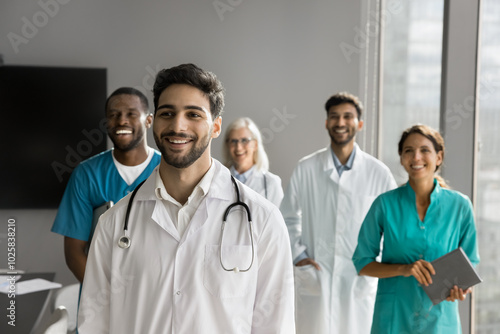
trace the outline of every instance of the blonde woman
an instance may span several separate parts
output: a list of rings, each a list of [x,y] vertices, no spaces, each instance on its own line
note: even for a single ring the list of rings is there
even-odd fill
[[[283,199],[283,191],[280,177],[268,171],[269,165],[269,161],[262,142],[262,136],[256,124],[249,118],[238,118],[230,124],[225,131],[224,152],[225,165],[230,169],[232,175],[237,179],[266,198],[278,207]]]

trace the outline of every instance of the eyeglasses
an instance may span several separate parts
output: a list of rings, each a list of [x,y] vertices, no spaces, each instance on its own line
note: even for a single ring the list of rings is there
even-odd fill
[[[232,146],[237,146],[239,142],[240,144],[241,142],[242,146],[247,146],[250,142],[251,141],[255,139],[251,138],[242,138],[240,139],[229,139],[228,138],[227,143]]]

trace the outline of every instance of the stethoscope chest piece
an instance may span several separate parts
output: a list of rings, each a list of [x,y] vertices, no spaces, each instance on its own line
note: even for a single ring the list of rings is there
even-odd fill
[[[131,241],[130,237],[128,237],[128,225],[129,217],[134,197],[139,189],[145,181],[144,179],[136,188],[135,188],[131,196],[128,204],[127,207],[125,218],[124,227],[123,229],[124,235],[119,238],[118,242],[118,246],[123,249],[127,249],[130,247]]]
[[[124,235],[125,236],[120,237],[118,242],[118,246],[123,249],[126,249],[130,247],[131,241],[129,237]]]

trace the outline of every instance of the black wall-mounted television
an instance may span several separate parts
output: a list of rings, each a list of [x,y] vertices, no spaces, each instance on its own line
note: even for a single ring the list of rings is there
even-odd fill
[[[107,136],[105,132],[104,106],[107,93],[107,73],[105,68],[83,68],[20,66],[0,66],[0,109],[2,117],[2,157],[0,161],[1,184],[0,199],[0,209],[28,209],[57,208],[61,199],[71,172],[79,162],[106,149]]]

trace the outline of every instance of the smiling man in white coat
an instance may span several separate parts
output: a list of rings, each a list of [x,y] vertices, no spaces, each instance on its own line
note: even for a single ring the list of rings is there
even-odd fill
[[[361,119],[363,108],[357,97],[347,93],[339,93],[332,96],[325,104],[327,116],[325,125],[331,139],[329,146],[301,159],[293,173],[280,208],[288,228],[295,268],[296,327],[299,334],[321,334],[352,333],[361,334],[370,332],[377,284],[377,280],[363,276],[358,276],[351,259],[357,244],[358,233],[363,220],[375,197],[384,192],[396,187],[395,181],[387,166],[361,150],[355,142],[356,133],[362,129],[364,123]]]
[[[160,165],[136,192],[126,197],[101,216],[91,247],[84,280],[79,316],[79,333],[219,333],[295,333],[294,316],[293,272],[289,240],[285,224],[278,208],[241,183],[233,180],[228,169],[210,156],[211,141],[221,133],[221,115],[224,103],[223,87],[215,75],[192,64],[184,64],[159,72],[153,89],[155,108],[153,129],[156,143],[162,154]],[[130,211],[127,227],[124,226],[128,206]],[[250,224],[245,204],[252,218]],[[227,224],[221,229],[227,217]]]

